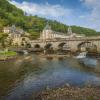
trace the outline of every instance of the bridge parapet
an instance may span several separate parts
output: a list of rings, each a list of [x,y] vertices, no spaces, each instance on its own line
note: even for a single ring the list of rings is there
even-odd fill
[[[44,42],[42,43],[49,42],[57,42],[70,41],[95,41],[100,40],[100,37],[96,37],[98,38],[94,37],[89,38],[91,37],[87,37],[83,38],[76,38],[66,39],[62,39],[56,40],[58,39],[48,40],[43,41],[45,40],[33,40],[29,42],[32,43],[39,43]]]

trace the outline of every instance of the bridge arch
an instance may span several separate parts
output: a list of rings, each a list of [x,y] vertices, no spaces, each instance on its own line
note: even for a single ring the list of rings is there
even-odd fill
[[[63,42],[59,44],[58,47],[59,48],[61,48],[67,43]]]
[[[44,49],[48,49],[53,48],[53,44],[51,43],[47,43],[44,47]]]
[[[69,47],[67,43],[63,42],[58,45],[58,49],[67,50],[68,50],[68,46]]]
[[[87,41],[85,41],[80,43],[79,42],[78,46],[77,46],[79,51],[84,51],[93,52],[97,52],[97,47],[93,42]]]
[[[53,44],[51,43],[47,43],[44,47],[45,51],[46,49],[46,54],[53,54],[54,53]]]
[[[36,44],[35,43],[34,48],[40,48],[42,47],[38,44]]]
[[[31,48],[32,47],[30,43],[26,43],[26,48]]]

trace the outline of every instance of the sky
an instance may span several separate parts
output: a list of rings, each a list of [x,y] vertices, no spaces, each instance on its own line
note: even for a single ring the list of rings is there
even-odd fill
[[[67,25],[74,25],[90,28],[94,29],[98,31],[100,31],[100,11],[99,13],[100,7],[100,0],[11,0],[10,3],[15,5],[16,6],[21,9],[29,15],[37,15],[41,17],[43,17],[49,19],[56,20],[63,23]]]

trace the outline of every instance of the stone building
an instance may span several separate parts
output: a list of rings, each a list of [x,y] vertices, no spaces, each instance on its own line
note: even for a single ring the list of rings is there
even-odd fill
[[[11,40],[11,45],[23,46],[27,43],[25,42],[30,40],[26,37],[24,37],[25,32],[21,29],[20,28],[16,28],[15,25],[10,26],[12,27],[4,27],[4,28],[3,32],[8,34],[8,40]]]
[[[54,34],[52,34],[53,32],[50,25],[48,23],[45,28],[43,30],[42,34],[40,35],[40,39],[44,40],[47,39],[53,39],[54,38]]]
[[[79,38],[86,37],[83,35],[79,35],[75,33],[72,32],[72,29],[69,25],[67,33],[65,34],[66,33],[56,32],[52,30],[50,25],[48,23],[45,28],[44,28],[42,33],[40,35],[40,39],[45,40],[49,40],[53,39],[51,40],[56,39],[66,39],[75,38]]]
[[[73,33],[71,26],[69,26],[68,29],[67,34],[68,38],[81,38],[86,36],[83,34],[79,34]]]

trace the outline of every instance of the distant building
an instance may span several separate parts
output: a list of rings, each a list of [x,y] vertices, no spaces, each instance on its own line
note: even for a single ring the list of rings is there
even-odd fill
[[[22,29],[14,27],[16,26],[14,25],[10,26],[12,27],[4,27],[3,32],[5,33],[9,33],[7,34],[13,35],[18,34],[16,35],[20,34],[20,35],[24,34],[24,31]]]
[[[68,28],[67,35],[73,35],[72,28],[69,26]]]
[[[4,27],[4,28],[3,32],[8,34],[8,39],[10,40],[11,38],[12,42],[12,45],[16,45],[21,46],[23,44],[24,46],[25,42],[22,42],[26,40],[28,41],[28,38],[24,37],[25,32],[21,29],[20,28],[16,28],[16,27],[17,26],[13,25],[10,27]]]
[[[71,26],[69,26],[68,29],[67,34],[68,38],[81,38],[86,36],[83,34],[79,34],[73,33]]]
[[[6,33],[10,33],[10,27],[4,27],[3,32]]]
[[[79,35],[75,33],[72,32],[72,29],[69,25],[68,29],[68,32],[65,34],[66,33],[56,32],[52,30],[50,25],[47,23],[46,27],[43,29],[43,31],[40,36],[40,39],[45,40],[58,39],[63,39],[76,38],[84,37],[84,35]]]
[[[44,39],[42,40],[49,39],[53,39],[54,38],[54,34],[52,34],[53,32],[51,29],[51,25],[50,27],[48,23],[45,28],[43,30],[42,34],[40,35],[40,39]]]

